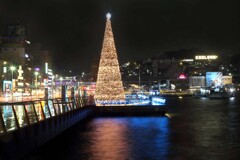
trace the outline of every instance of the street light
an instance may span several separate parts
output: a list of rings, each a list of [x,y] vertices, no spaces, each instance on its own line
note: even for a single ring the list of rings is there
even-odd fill
[[[61,83],[60,83],[63,88],[63,77],[60,77],[59,79]],[[58,97],[62,97],[61,94],[61,90],[62,88],[58,90]]]
[[[13,71],[17,70],[16,69],[16,67],[15,66],[11,66],[10,69],[12,73],[12,82],[13,80]]]
[[[11,66],[10,68],[12,75],[12,81],[11,79],[12,83],[11,89],[12,95],[12,102],[13,100],[13,71],[17,70],[16,69],[16,67],[15,66]]]
[[[35,77],[36,79],[35,78],[36,84],[35,83],[36,87],[36,91],[37,97],[38,99],[38,82],[37,78],[39,73],[38,72],[34,72]]]
[[[39,73],[37,72],[34,73],[36,80],[35,78],[36,84],[35,83],[36,87],[38,86],[37,82],[38,84],[37,78]]]
[[[138,67],[139,71],[139,90],[141,90],[141,86],[140,88],[141,84],[141,76],[140,78],[141,73],[140,68],[140,63]]]

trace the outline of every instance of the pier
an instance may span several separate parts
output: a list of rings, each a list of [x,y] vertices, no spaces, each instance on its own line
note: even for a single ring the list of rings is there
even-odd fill
[[[167,112],[167,108],[163,106],[107,106],[97,107],[93,105],[87,105],[86,100],[81,97],[76,98],[54,99],[42,100],[30,101],[26,102],[4,103],[0,104],[0,108],[1,112],[0,117],[0,159],[20,159],[25,155],[36,149],[61,133],[71,127],[75,124],[86,118],[97,116],[138,116],[163,115]]]

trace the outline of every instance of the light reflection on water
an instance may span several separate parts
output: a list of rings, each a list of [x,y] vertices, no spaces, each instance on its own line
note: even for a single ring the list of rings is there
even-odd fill
[[[84,135],[79,136],[77,141],[84,141],[84,139],[88,139],[88,143],[85,147],[81,147],[81,143],[75,144],[74,148],[78,148],[78,144],[79,146],[79,153],[74,156],[70,155],[69,159],[86,159],[129,159],[130,157],[133,159],[145,159],[148,157],[166,157],[168,153],[169,149],[169,136],[168,117],[122,117],[114,118],[99,118],[93,119],[89,125],[88,125]]]
[[[54,158],[67,159],[94,159],[98,160],[107,159],[133,160],[146,159],[175,159],[179,160],[186,159],[199,159],[203,160],[208,159],[240,159],[240,105],[239,100],[212,100],[206,99],[184,98],[180,99],[176,98],[171,98],[166,101],[169,108],[168,116],[156,117],[101,117],[95,118],[85,123],[79,124],[68,132],[62,135],[53,142],[43,147],[31,156],[36,156],[40,159],[47,159],[51,154]],[[52,151],[53,148],[58,151]]]
[[[240,102],[238,98],[234,101],[231,99],[203,99],[185,98],[181,103],[171,98],[168,105],[171,106],[169,112],[175,115],[170,119],[171,137],[171,150],[175,152],[168,156],[172,157],[170,159],[211,159],[240,159],[240,139],[237,137],[240,137]]]

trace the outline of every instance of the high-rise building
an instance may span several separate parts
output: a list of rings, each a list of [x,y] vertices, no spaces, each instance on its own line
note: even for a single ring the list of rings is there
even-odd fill
[[[11,62],[12,63],[18,65],[24,65],[26,60],[25,54],[26,52],[25,45],[26,45],[25,41],[26,37],[26,28],[24,24],[20,23],[16,24],[10,24],[6,25],[6,28],[4,33],[2,37],[2,42],[0,54],[0,59]]]

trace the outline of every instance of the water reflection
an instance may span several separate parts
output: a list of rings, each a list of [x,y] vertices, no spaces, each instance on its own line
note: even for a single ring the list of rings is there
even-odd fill
[[[97,118],[91,121],[84,131],[85,132],[79,132],[78,136],[71,145],[69,150],[78,150],[75,152],[71,152],[71,154],[66,153],[67,157],[66,159],[95,159],[99,160],[112,159],[137,159],[154,159],[158,157],[166,158],[169,153],[169,138],[170,134],[168,125],[169,121],[168,117],[120,117],[116,118],[110,117],[112,118]]]
[[[86,146],[86,148],[90,153],[94,153],[95,154],[90,154],[89,158],[92,159],[97,159],[95,158],[104,159],[126,159],[129,155],[129,150],[126,148],[130,148],[130,144],[127,139],[127,128],[126,124],[123,119],[104,119],[101,118],[94,120],[93,124],[90,127],[93,129],[91,133],[89,133],[90,143],[92,145]]]
[[[129,128],[131,132],[132,133],[128,134],[128,139],[133,142],[131,148],[131,156],[129,156],[129,158],[140,159],[157,159],[157,157],[161,157],[162,159],[166,158],[169,153],[169,147],[170,143],[169,140],[170,136],[169,127],[169,118],[167,117],[140,117],[142,118],[136,117],[138,118],[130,118],[129,121]]]
[[[206,99],[196,99],[188,98],[182,102],[172,99],[171,104],[170,113],[176,115],[172,117],[169,125],[172,130],[171,133],[171,148],[172,154],[170,155],[170,159],[236,159],[240,159],[240,140],[236,137],[240,136],[240,114],[239,101],[235,101],[226,99],[216,99],[212,100]]]

